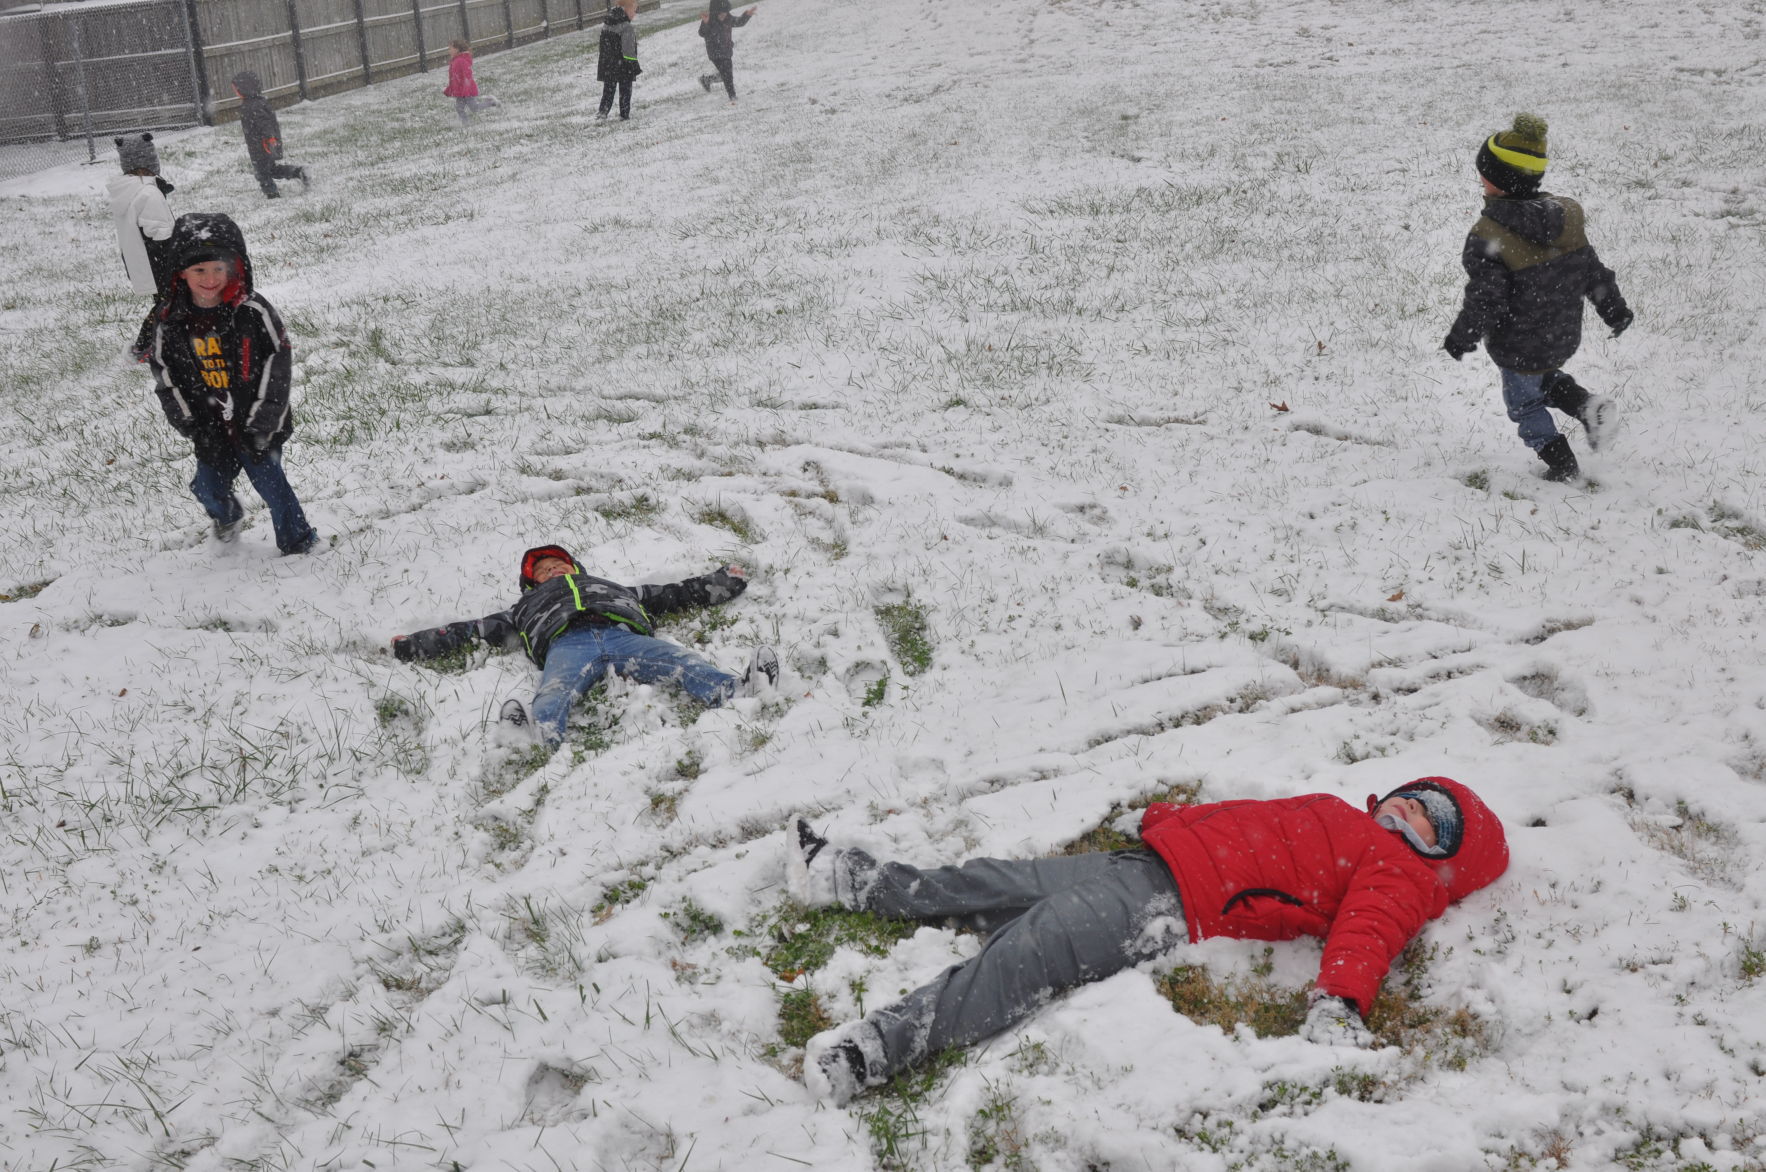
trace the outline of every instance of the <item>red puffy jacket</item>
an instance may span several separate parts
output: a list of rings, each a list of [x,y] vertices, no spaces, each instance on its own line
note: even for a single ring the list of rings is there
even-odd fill
[[[1401,835],[1375,824],[1370,814],[1379,799],[1370,796],[1366,813],[1331,795],[1318,794],[1268,801],[1235,801],[1185,807],[1155,802],[1144,813],[1140,837],[1166,861],[1178,884],[1192,941],[1212,937],[1281,940],[1309,934],[1325,939],[1317,989],[1353,1001],[1365,1016],[1393,959],[1428,920],[1440,915],[1449,903],[1492,882],[1507,868],[1508,854],[1501,822],[1469,788],[1438,776],[1409,783],[1402,790],[1425,786],[1447,794],[1460,810],[1464,828],[1460,844],[1450,857],[1434,858],[1417,853]]]
[[[479,94],[473,71],[473,60],[470,52],[462,52],[456,54],[449,63],[448,74],[448,83],[443,92],[447,97],[473,97]]]

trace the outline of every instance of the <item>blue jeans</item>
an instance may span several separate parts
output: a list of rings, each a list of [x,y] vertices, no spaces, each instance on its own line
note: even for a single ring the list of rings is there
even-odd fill
[[[1503,396],[1509,419],[1516,424],[1520,438],[1536,453],[1558,437],[1559,433],[1548,409],[1543,385],[1550,372],[1527,374],[1499,367]]]
[[[739,679],[679,645],[651,636],[640,635],[618,626],[578,626],[556,637],[548,650],[541,681],[530,712],[545,744],[558,745],[564,738],[568,715],[575,702],[601,681],[609,671],[638,683],[672,682],[709,707],[721,705],[733,695]]]
[[[243,508],[231,487],[242,469],[269,509],[278,547],[284,553],[298,552],[308,547],[316,535],[282,469],[281,448],[278,444],[265,452],[242,453],[232,449],[221,449],[217,463],[212,464],[198,456],[196,474],[190,485],[192,493],[211,518],[221,524],[231,524],[242,518]]]

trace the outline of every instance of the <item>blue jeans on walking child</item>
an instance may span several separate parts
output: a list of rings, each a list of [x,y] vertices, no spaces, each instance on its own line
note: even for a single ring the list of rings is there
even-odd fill
[[[1509,419],[1516,424],[1521,439],[1535,453],[1558,437],[1559,433],[1548,409],[1545,382],[1555,372],[1525,373],[1499,367],[1503,396]]]
[[[633,632],[618,626],[580,626],[564,632],[552,641],[530,714],[545,744],[553,747],[563,741],[569,712],[577,700],[602,681],[608,671],[639,683],[671,682],[707,706],[719,706],[732,697],[740,680],[687,649],[662,639]]]
[[[244,509],[231,488],[242,469],[269,509],[278,547],[284,554],[306,552],[317,538],[282,468],[281,449],[279,445],[262,452],[242,453],[233,449],[220,449],[213,463],[199,455],[196,474],[190,484],[191,491],[210,517],[220,525],[230,525],[240,520]]]

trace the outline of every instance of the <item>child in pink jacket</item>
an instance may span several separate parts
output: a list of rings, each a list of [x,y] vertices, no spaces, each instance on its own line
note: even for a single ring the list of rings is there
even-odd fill
[[[471,115],[481,109],[501,106],[495,97],[481,96],[474,75],[470,41],[463,37],[458,37],[449,42],[450,57],[448,82],[443,95],[455,98],[456,111],[463,127],[469,124]]]

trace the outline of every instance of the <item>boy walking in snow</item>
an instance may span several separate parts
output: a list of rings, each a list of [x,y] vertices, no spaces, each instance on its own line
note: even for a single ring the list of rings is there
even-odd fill
[[[167,253],[175,221],[166,198],[175,188],[160,176],[160,165],[151,134],[115,138],[121,172],[107,180],[107,190],[126,273],[135,292],[153,296],[155,310],[161,305],[168,284]],[[145,319],[130,352],[138,361],[146,355],[155,316],[152,312]]]
[[[704,40],[707,55],[716,72],[699,76],[702,87],[709,94],[713,82],[721,78],[730,104],[736,104],[736,94],[733,78],[733,29],[745,25],[757,10],[751,6],[738,17],[731,17],[731,0],[710,0],[709,12],[702,16],[698,33]]]
[[[231,488],[242,470],[269,508],[278,548],[286,555],[309,552],[319,541],[282,469],[282,447],[294,429],[290,404],[291,352],[283,325],[271,305],[254,291],[250,261],[242,234],[229,216],[195,212],[178,218],[168,245],[173,275],[165,305],[154,314],[147,357],[164,414],[173,428],[192,442],[198,465],[190,490],[210,517],[217,541],[232,542],[243,522],[243,507]]]
[[[1155,802],[1141,818],[1142,849],[1029,860],[974,859],[958,866],[922,869],[901,863],[880,863],[861,850],[835,848],[798,818],[788,827],[787,880],[792,896],[807,907],[837,906],[905,919],[946,919],[991,935],[980,952],[894,1004],[816,1036],[806,1046],[805,1081],[818,1096],[837,1104],[948,1047],[968,1045],[1000,1033],[1036,1011],[1053,995],[1155,958],[1181,937],[1289,940],[1305,934],[1324,938],[1323,957],[1301,1036],[1320,1044],[1370,1044],[1364,1020],[1391,962],[1426,922],[1504,873],[1509,858],[1501,822],[1470,789],[1447,777],[1420,778],[1359,810],[1325,793],[1269,801],[1232,801],[1185,807]]]
[[[281,178],[299,179],[304,191],[310,184],[307,168],[282,162],[285,153],[277,114],[264,95],[261,81],[255,72],[243,71],[232,77],[232,85],[241,102],[239,109],[245,142],[253,171],[266,198],[279,198],[280,192],[275,180]]]
[[[469,124],[471,115],[483,108],[492,108],[501,105],[496,98],[488,96],[480,97],[474,74],[470,42],[464,37],[458,37],[449,42],[450,57],[447,84],[443,95],[455,98],[456,112],[463,127]]]
[[[604,85],[597,117],[599,121],[607,118],[617,91],[621,121],[630,119],[633,82],[641,72],[637,52],[637,37],[631,12],[621,1],[609,6],[600,35],[597,77]],[[635,0],[631,0],[630,8],[635,8]]]
[[[1484,340],[1501,376],[1505,406],[1523,441],[1547,464],[1546,479],[1559,482],[1575,479],[1581,472],[1568,440],[1558,432],[1548,408],[1561,411],[1582,422],[1591,450],[1597,450],[1616,433],[1619,421],[1612,402],[1591,394],[1560,369],[1577,351],[1581,338],[1583,298],[1587,298],[1617,338],[1634,320],[1611,271],[1602,264],[1585,234],[1583,208],[1574,200],[1539,191],[1547,165],[1545,120],[1530,114],[1519,114],[1510,130],[1493,134],[1481,146],[1475,163],[1486,193],[1484,211],[1466,240],[1461,259],[1468,277],[1462,308],[1442,346],[1457,361]]]
[[[525,551],[519,569],[520,598],[508,609],[478,620],[462,621],[393,638],[394,657],[404,661],[435,658],[480,640],[500,644],[517,640],[542,674],[530,715],[547,747],[561,744],[572,705],[611,672],[639,683],[672,682],[706,706],[717,707],[740,694],[753,694],[763,676],[769,686],[777,681],[780,663],[772,647],[756,646],[744,676],[728,674],[687,649],[653,635],[653,616],[729,602],[746,590],[746,570],[733,564],[712,573],[670,584],[629,587],[581,572],[576,558],[560,545],[545,545]],[[513,698],[503,705],[502,719],[518,727],[529,724],[529,712]]]

